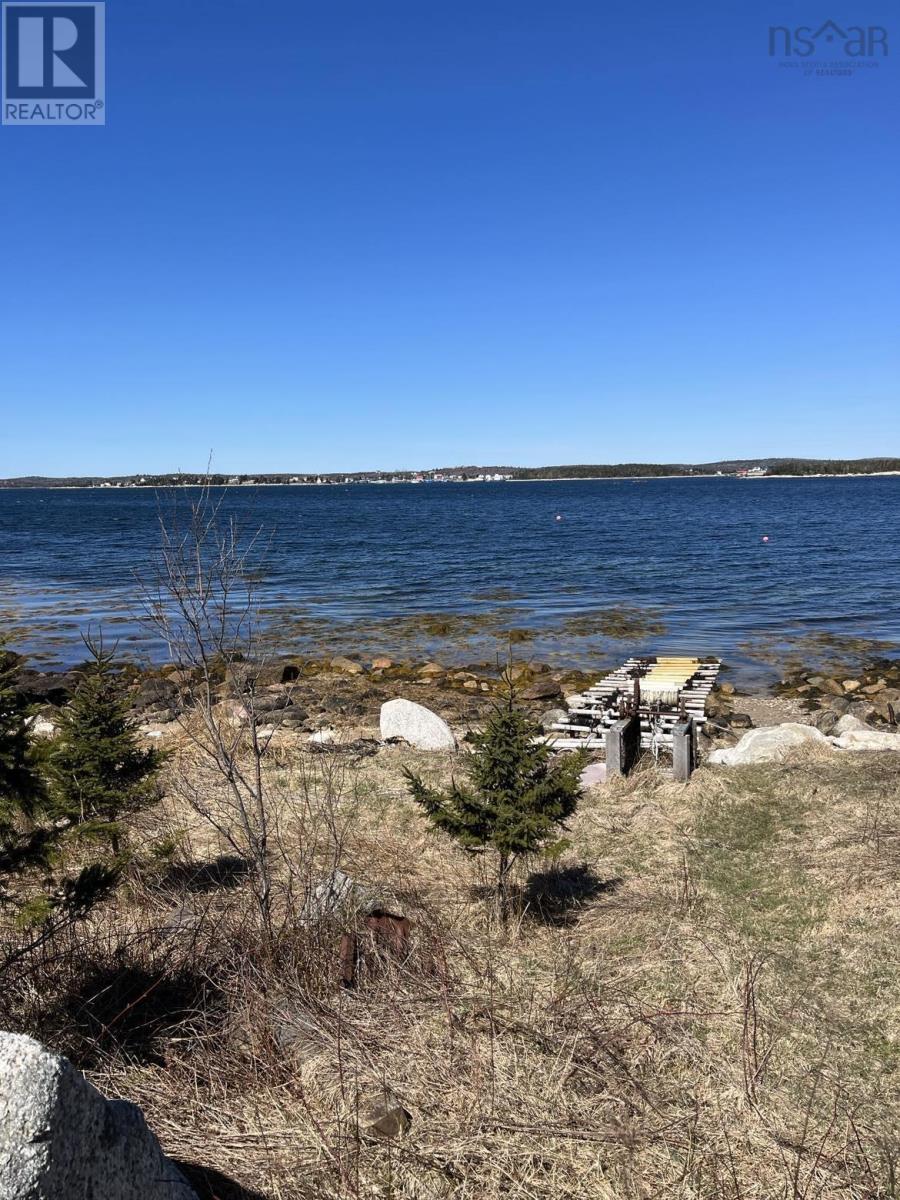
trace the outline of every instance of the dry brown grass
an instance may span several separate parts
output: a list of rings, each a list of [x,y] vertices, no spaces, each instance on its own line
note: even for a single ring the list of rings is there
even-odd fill
[[[141,1103],[170,1155],[213,1168],[267,1199],[576,1197],[591,1200],[869,1200],[900,1196],[900,890],[900,764],[892,756],[809,754],[784,765],[698,773],[686,788],[648,769],[584,798],[563,863],[534,863],[542,877],[523,884],[521,916],[505,931],[491,922],[479,864],[431,833],[402,790],[401,765],[438,776],[450,772],[451,759],[389,748],[349,769],[330,810],[342,823],[341,866],[394,898],[414,921],[409,956],[377,962],[352,991],[337,986],[337,927],[306,928],[286,906],[279,944],[271,958],[263,955],[239,871],[194,876],[184,863],[215,858],[220,849],[181,813],[165,808],[143,832],[146,847],[169,827],[182,831],[175,863],[149,856],[112,907],[77,933],[79,966],[36,964],[3,1013],[81,1059],[101,1088]],[[313,816],[322,774],[303,788],[297,751],[285,749],[272,767],[283,802],[283,845],[312,878],[326,868],[332,842],[325,836],[308,856],[290,814]],[[366,1132],[366,1105],[387,1087],[413,1118],[408,1134],[387,1140]]]

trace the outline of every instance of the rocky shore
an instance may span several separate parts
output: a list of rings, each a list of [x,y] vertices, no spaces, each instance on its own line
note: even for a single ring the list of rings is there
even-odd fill
[[[795,672],[782,681],[777,690],[780,696],[798,698],[816,717],[814,724],[827,733],[840,717],[849,714],[873,725],[896,725],[900,714],[900,661],[883,658],[865,663],[860,671],[846,671],[827,675],[820,672],[806,671]]]
[[[502,687],[498,664],[473,664],[467,668],[448,667],[434,660],[420,663],[396,662],[383,655],[368,660],[339,656],[320,660],[281,655],[255,670],[253,710],[259,723],[270,720],[286,731],[313,736],[325,729],[377,726],[382,703],[400,696],[427,706],[456,727],[479,722]],[[177,721],[191,704],[195,679],[190,671],[175,666],[147,669],[124,663],[122,670],[128,679],[132,714],[147,734],[159,733]],[[523,663],[512,666],[520,701],[538,717],[549,708],[555,713],[566,697],[593,681],[594,676],[576,671],[556,671],[542,663]],[[17,689],[37,710],[41,728],[49,732],[59,709],[67,703],[78,683],[79,671],[38,671],[23,662],[17,676]],[[237,690],[223,669],[220,683],[222,704],[232,703]]]
[[[460,737],[480,724],[501,689],[501,663],[476,663],[464,668],[433,662],[397,662],[386,656],[312,658],[277,655],[254,671],[253,717],[267,734],[275,732],[315,743],[377,744],[371,736],[378,729],[382,704],[400,698],[423,705],[443,719]],[[878,657],[853,671],[794,670],[766,695],[741,692],[724,676],[707,703],[708,721],[699,745],[702,755],[731,747],[750,729],[790,723],[812,726],[827,737],[839,733],[838,722],[848,717],[871,729],[896,732],[900,705],[900,661]],[[121,669],[128,680],[132,714],[147,738],[166,738],[178,730],[179,722],[191,705],[196,679],[189,670],[172,665],[148,669],[125,663]],[[544,663],[523,661],[512,666],[520,703],[547,728],[564,714],[567,704],[603,672],[557,671]],[[60,708],[68,702],[78,682],[78,670],[42,671],[22,662],[18,674],[18,689],[37,712],[35,732],[52,736]],[[241,689],[221,670],[219,703],[234,706]]]

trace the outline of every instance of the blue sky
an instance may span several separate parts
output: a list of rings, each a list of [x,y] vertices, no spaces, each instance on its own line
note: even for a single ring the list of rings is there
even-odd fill
[[[775,3],[605,5],[584,0],[373,0],[308,4],[294,0],[110,0],[107,6],[107,128],[0,128],[2,295],[0,302],[0,475],[197,470],[212,452],[217,470],[329,470],[481,463],[700,461],[735,456],[900,454],[900,241],[900,16],[895,4]],[[767,26],[821,22],[886,25],[893,55],[850,78],[807,77],[767,57]]]

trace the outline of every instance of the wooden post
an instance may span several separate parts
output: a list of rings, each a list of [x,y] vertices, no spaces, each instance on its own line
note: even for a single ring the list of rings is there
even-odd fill
[[[640,743],[640,718],[635,715],[615,722],[607,731],[605,736],[607,775],[626,775],[633,765],[637,755]]]
[[[695,750],[694,723],[691,718],[686,721],[673,726],[673,748],[674,780],[687,783],[695,766]]]

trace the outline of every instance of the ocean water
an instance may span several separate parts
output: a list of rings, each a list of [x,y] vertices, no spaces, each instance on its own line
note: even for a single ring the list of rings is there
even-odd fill
[[[900,477],[738,480],[729,478],[253,488],[227,491],[221,505],[247,529],[262,529],[270,544],[260,590],[272,634],[286,652],[383,653],[412,658],[431,655],[449,663],[491,662],[508,644],[508,629],[516,629],[516,656],[600,669],[636,651],[717,654],[746,682],[775,678],[791,655],[811,662],[818,653],[900,654]],[[173,500],[148,490],[0,490],[0,640],[47,663],[66,664],[83,659],[80,632],[101,625],[126,657],[159,659],[165,651],[140,623],[140,579],[148,576],[160,540],[158,516]],[[175,503],[185,505],[191,493],[180,492]]]

